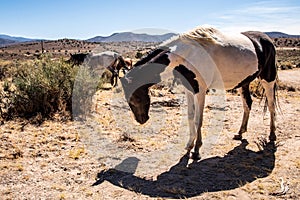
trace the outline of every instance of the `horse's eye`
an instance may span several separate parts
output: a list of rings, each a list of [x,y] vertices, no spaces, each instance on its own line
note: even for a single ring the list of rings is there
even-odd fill
[[[136,98],[135,100],[138,104],[139,102],[140,104],[141,100],[140,98]]]
[[[132,109],[132,107],[135,107],[134,104],[133,105],[130,101],[129,103],[129,105]]]

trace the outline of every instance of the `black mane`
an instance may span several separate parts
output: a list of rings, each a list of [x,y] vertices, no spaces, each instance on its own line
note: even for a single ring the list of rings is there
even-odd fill
[[[70,54],[70,58],[67,62],[72,64],[73,65],[81,65],[84,61],[88,55],[88,53],[79,53],[75,54]]]
[[[134,64],[134,68],[135,67],[146,64],[148,62],[156,56],[162,52],[166,50],[169,50],[165,47],[161,47],[159,48],[154,50],[149,53],[141,58],[139,61]]]

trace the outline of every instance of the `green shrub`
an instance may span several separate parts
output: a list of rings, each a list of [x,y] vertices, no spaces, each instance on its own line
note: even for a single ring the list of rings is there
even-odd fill
[[[20,117],[29,118],[37,116],[41,116],[43,120],[46,118],[52,118],[57,115],[62,119],[70,119],[74,117],[80,119],[84,119],[91,110],[93,96],[98,89],[107,89],[107,84],[110,84],[111,73],[106,70],[94,70],[90,67],[85,65],[77,66],[72,66],[63,60],[52,60],[48,54],[43,54],[40,58],[31,62],[16,63],[14,64],[9,77],[5,77],[0,83],[0,118],[7,120],[16,117]]]
[[[69,117],[72,106],[72,91],[74,80],[77,70],[76,68],[73,68],[62,60],[54,61],[50,59],[49,55],[43,55],[40,60],[36,60],[32,63],[26,63],[20,64],[12,81],[16,88],[16,90],[12,97],[12,106],[10,107],[9,114],[13,116],[24,117],[31,117],[39,114],[45,117],[51,117],[58,112]]]

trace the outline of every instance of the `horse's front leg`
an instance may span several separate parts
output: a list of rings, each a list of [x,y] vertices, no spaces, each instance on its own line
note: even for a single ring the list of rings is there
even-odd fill
[[[118,84],[118,75],[114,77],[115,81],[114,79],[114,86],[112,87],[116,87]]]
[[[190,154],[190,151],[193,149],[195,140],[196,138],[196,128],[194,119],[195,117],[195,111],[194,98],[194,94],[187,92],[187,96],[188,110],[188,120],[190,135],[189,140],[187,144],[185,149],[187,150],[187,154]]]
[[[112,72],[111,83],[111,84],[114,88],[115,87],[117,86],[117,83],[119,75],[119,71],[115,70]]]
[[[197,130],[196,140],[195,144],[194,151],[192,154],[192,159],[195,160],[200,160],[201,158],[199,152],[199,150],[202,145],[202,139],[201,130],[203,119],[203,115],[205,100],[205,94],[206,90],[202,90],[204,91],[198,91],[200,92],[195,95],[195,126]]]

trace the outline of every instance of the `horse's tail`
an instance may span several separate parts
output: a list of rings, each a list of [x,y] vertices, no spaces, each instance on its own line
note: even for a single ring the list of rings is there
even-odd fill
[[[275,108],[275,112],[278,111],[281,113],[280,105],[279,104],[278,91],[278,87],[279,83],[277,67],[276,62],[276,50],[274,45],[272,41],[267,35],[263,34],[262,34],[258,44],[254,39],[254,45],[256,45],[260,46],[260,47],[257,53],[258,55],[259,64],[260,68],[259,74],[258,76],[260,80],[263,80],[267,81],[269,83],[274,81],[273,90],[273,100]],[[260,92],[261,96],[261,102],[264,98],[264,110],[263,108],[264,113],[266,113],[268,106],[268,100],[266,97],[265,90],[266,89],[262,87],[262,85],[261,81],[259,81]]]
[[[278,112],[282,113],[281,110],[279,102],[278,93],[279,80],[278,75],[278,68],[276,62],[276,50],[274,45],[271,39],[269,38],[265,39],[267,40],[261,40],[263,51],[266,58],[265,61],[265,67],[266,65],[269,71],[267,78],[275,81],[274,83],[273,92],[274,103],[275,109],[275,114],[277,110]],[[266,113],[267,107],[267,98],[265,98],[264,111],[264,113]],[[275,77],[275,80],[274,79],[273,77]]]

